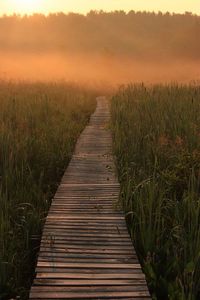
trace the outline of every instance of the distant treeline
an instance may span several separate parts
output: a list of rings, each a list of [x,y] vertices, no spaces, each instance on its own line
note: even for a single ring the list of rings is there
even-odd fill
[[[130,11],[127,15],[124,11],[119,11],[108,13],[91,11],[87,16],[71,13],[67,15],[60,13],[47,16],[36,14],[32,16],[2,16],[0,19],[0,51],[38,52],[53,51],[58,51],[63,53],[84,54],[100,54],[112,58],[126,55],[138,59],[188,59],[195,60],[200,59],[200,16],[194,15],[190,13],[180,14],[158,13],[138,12]]]

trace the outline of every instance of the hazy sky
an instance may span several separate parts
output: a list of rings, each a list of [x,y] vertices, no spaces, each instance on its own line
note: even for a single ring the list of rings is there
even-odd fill
[[[71,11],[76,12],[85,13],[91,10],[98,10],[102,9],[106,11],[115,10],[124,10],[128,11],[132,9],[133,10],[162,11],[177,12],[181,12],[189,11],[200,15],[200,0],[0,0],[0,14],[27,13],[40,12],[48,14],[50,12],[61,12],[59,11],[67,12]]]

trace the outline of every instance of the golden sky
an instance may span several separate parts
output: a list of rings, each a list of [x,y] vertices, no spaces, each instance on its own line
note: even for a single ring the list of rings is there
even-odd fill
[[[47,14],[50,12],[75,12],[86,13],[91,10],[102,10],[106,11],[117,10],[126,10],[124,11],[134,10],[161,11],[178,12],[182,13],[186,11],[189,11],[200,15],[200,0],[0,0],[0,15],[5,14],[19,13],[22,14],[26,13],[30,14],[34,12],[39,12]]]

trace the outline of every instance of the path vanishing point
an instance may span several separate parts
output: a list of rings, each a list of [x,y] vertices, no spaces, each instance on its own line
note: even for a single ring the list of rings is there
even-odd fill
[[[30,292],[30,299],[99,299],[139,299],[151,299],[143,273],[126,226],[125,217],[122,211],[117,210],[115,204],[119,200],[120,186],[117,178],[112,151],[112,138],[108,126],[110,115],[108,101],[103,97],[98,97],[97,102],[97,107],[95,112],[91,117],[89,124],[85,129],[78,140],[74,154],[54,197],[44,226],[39,255],[36,270],[36,276]]]

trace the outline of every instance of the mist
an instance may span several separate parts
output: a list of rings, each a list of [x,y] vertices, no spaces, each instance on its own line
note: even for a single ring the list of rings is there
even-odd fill
[[[107,83],[108,84],[115,85],[124,84],[130,82],[140,82],[153,83],[177,81],[178,82],[187,82],[200,80],[200,62],[198,63],[194,61],[179,61],[177,60],[165,62],[147,61],[137,61],[131,58],[120,56],[111,61],[106,60],[99,56],[73,55],[62,55],[62,53],[54,53],[32,54],[28,53],[18,54],[0,52],[0,77],[4,79],[38,81],[53,81],[64,80],[76,82],[83,84]]]
[[[19,17],[20,16],[0,17],[0,78],[16,80],[32,80],[51,81],[64,80],[87,84],[109,84],[114,86],[130,82],[139,82],[152,83],[176,81],[185,83],[200,80],[200,40],[196,37],[200,36],[200,17],[189,14],[182,15],[158,14],[133,11],[127,14],[123,12],[103,13],[92,12],[85,16],[77,14],[54,14],[47,16],[39,15]]]

